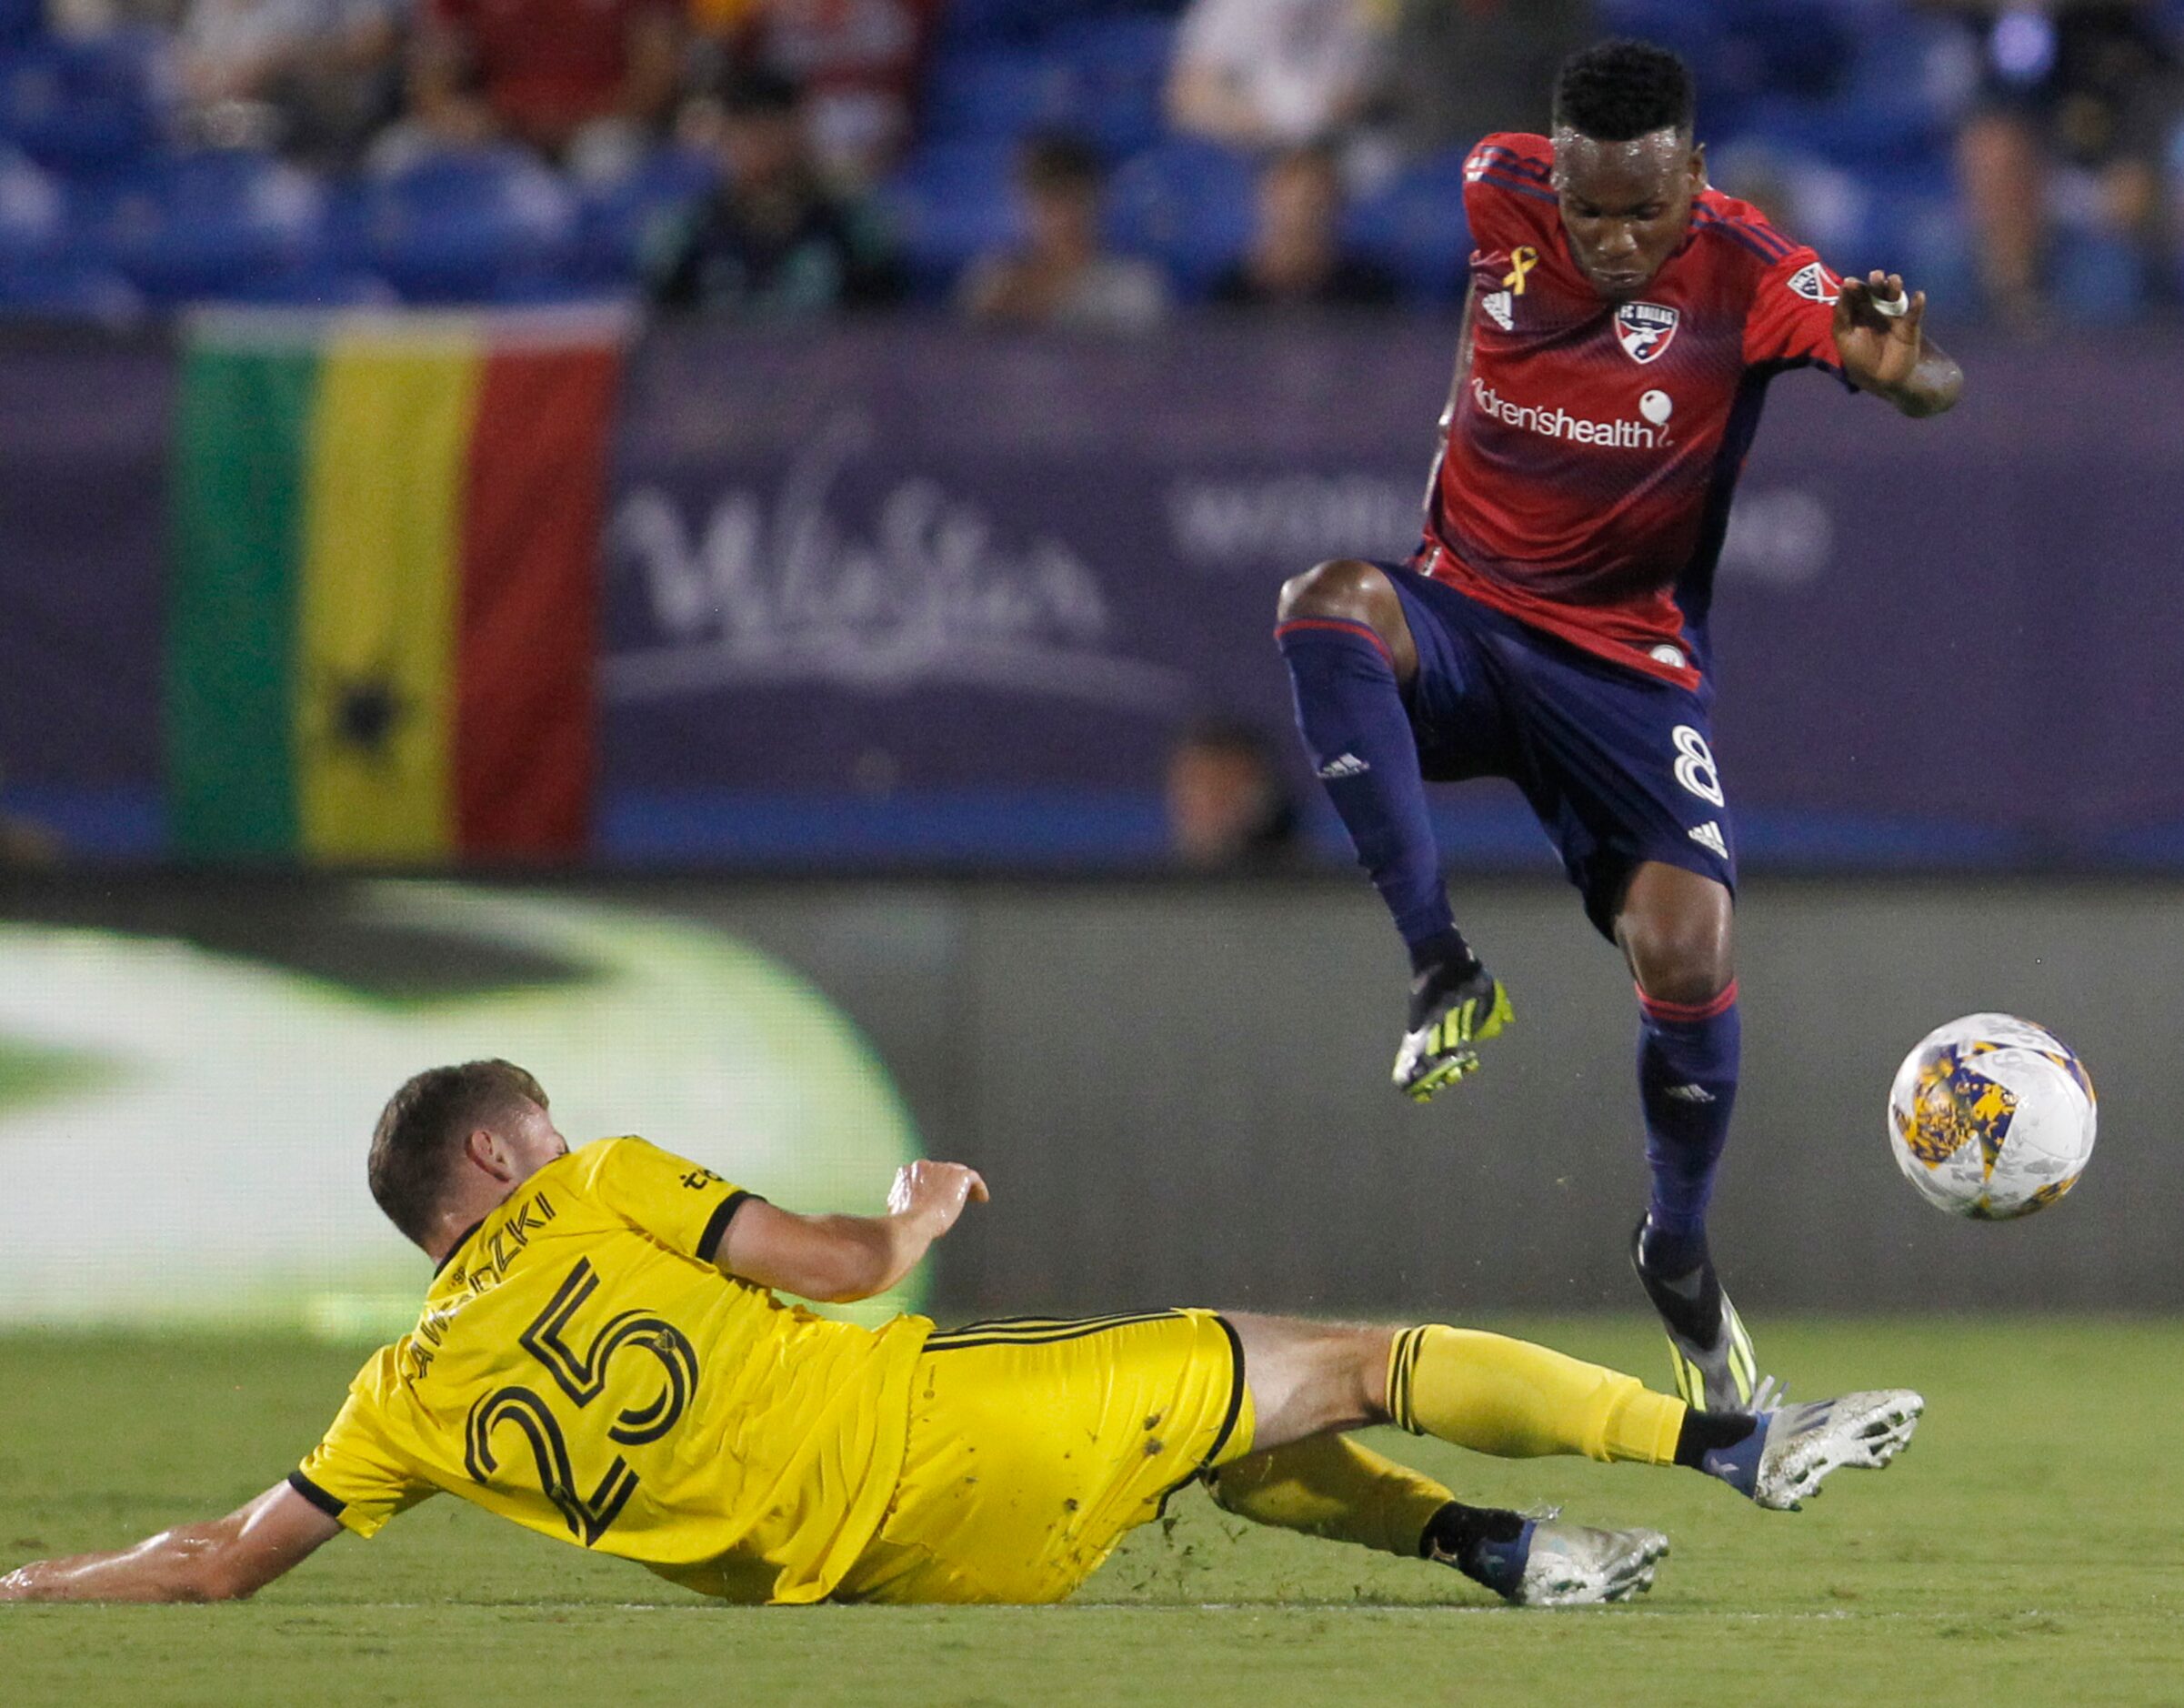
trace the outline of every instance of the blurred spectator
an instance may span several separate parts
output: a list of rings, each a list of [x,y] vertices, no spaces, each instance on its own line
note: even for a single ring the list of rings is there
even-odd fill
[[[1188,729],[1169,751],[1165,787],[1171,850],[1179,862],[1205,870],[1261,867],[1284,863],[1298,852],[1298,818],[1271,746],[1255,728],[1227,720],[1208,720]]]
[[[2095,227],[2153,252],[2166,225],[2160,183],[2165,139],[2177,111],[2176,62],[2162,37],[2151,5],[2140,0],[2057,0],[2045,6],[1973,0],[1939,0],[1947,9],[1963,13],[1981,45],[1982,76],[1979,98],[1959,136],[1958,166],[1990,305],[2005,316],[2027,325],[2038,321],[2057,170],[2079,186]]]
[[[1106,173],[1098,156],[1088,145],[1072,137],[1045,135],[1026,143],[1016,179],[1023,207],[1027,241],[1018,250],[979,256],[967,268],[957,286],[958,306],[972,318],[992,322],[1117,331],[1140,330],[1162,318],[1168,306],[1167,286],[1159,271],[1146,261],[1104,253],[1100,235],[1100,207]]]
[[[836,180],[861,186],[875,182],[896,163],[913,136],[916,98],[944,0],[691,0],[693,22],[736,65],[762,70],[795,82],[805,89],[812,145],[822,168]]]
[[[399,109],[406,0],[191,0],[181,19],[177,46],[181,91],[194,139],[219,146],[272,146],[326,166],[348,165]]]
[[[586,176],[611,176],[642,151],[664,126],[679,89],[683,33],[676,0],[424,0],[411,70],[411,104],[423,140],[461,147],[509,136]]]
[[[1290,150],[1273,159],[1260,173],[1256,194],[1257,222],[1249,250],[1215,285],[1213,301],[1233,306],[1381,307],[1397,302],[1399,287],[1394,275],[1368,259],[1345,253],[1339,243],[1343,190],[1337,157],[1327,146],[1314,145]]]
[[[1383,40],[1373,0],[1192,0],[1179,27],[1167,95],[1170,120],[1178,130],[1229,146],[1250,148],[1295,146],[1339,135],[1364,118],[1381,78]]]
[[[792,84],[759,72],[733,78],[722,100],[717,132],[722,176],[714,194],[663,233],[656,244],[652,296],[661,304],[773,316],[806,316],[886,303],[900,294],[900,280],[870,209],[827,186],[810,153],[799,93]]]
[[[1469,145],[1495,131],[1547,132],[1554,78],[1563,59],[1591,43],[1596,35],[1592,0],[1398,0],[1386,95],[1390,118],[1402,151],[1416,156]]]

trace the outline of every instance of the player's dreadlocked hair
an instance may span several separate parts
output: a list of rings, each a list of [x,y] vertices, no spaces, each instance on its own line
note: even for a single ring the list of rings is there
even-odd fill
[[[1643,41],[1619,39],[1603,42],[1570,56],[1558,70],[1553,105],[1554,123],[1598,142],[1624,142],[1669,127],[1688,136],[1694,124],[1695,98],[1693,81],[1688,66],[1676,54]]]
[[[546,1093],[531,1073],[504,1060],[493,1059],[428,1070],[413,1076],[388,1100],[375,1128],[367,1170],[370,1191],[380,1208],[406,1237],[420,1242],[428,1231],[451,1166],[468,1132],[515,1113],[523,1100],[547,1107]]]

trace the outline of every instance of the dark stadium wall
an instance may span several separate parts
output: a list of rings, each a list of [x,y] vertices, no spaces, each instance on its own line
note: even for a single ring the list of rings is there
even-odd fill
[[[1182,1301],[1330,1312],[1633,1309],[1639,1303],[1623,1253],[1645,1191],[1631,1083],[1635,1008],[1618,960],[1560,888],[1505,882],[1464,889],[1458,917],[1511,985],[1519,1020],[1477,1079],[1418,1110],[1387,1081],[1400,1009],[1401,958],[1375,899],[1357,884],[1335,881],[1249,885],[772,890],[676,899],[806,970],[867,1030],[913,1108],[927,1152],[977,1164],[995,1193],[941,1251],[939,1302],[957,1312],[1084,1311]],[[2171,1309],[2184,1302],[2174,1231],[2184,1217],[2184,1151],[2172,1141],[2184,1081],[2164,994],[2184,981],[2184,891],[2136,886],[1911,882],[1869,886],[1772,879],[1748,885],[1740,919],[1747,1066],[1714,1227],[1724,1270],[1747,1308],[1805,1311]],[[1924,1205],[1898,1173],[1883,1132],[1887,1090],[1902,1055],[1936,1024],[1988,1009],[2036,1018],[2080,1050],[2100,1095],[2101,1139],[2083,1183],[2059,1207],[2007,1226],[1958,1222]]]

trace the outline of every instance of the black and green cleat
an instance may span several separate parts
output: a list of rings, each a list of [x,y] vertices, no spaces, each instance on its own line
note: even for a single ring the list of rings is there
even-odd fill
[[[1466,972],[1436,990],[1445,975],[1431,971],[1421,976],[1412,990],[1410,1027],[1401,1042],[1391,1076],[1397,1088],[1421,1104],[1445,1087],[1455,1083],[1478,1067],[1476,1043],[1497,1037],[1515,1018],[1505,987],[1474,960]]]

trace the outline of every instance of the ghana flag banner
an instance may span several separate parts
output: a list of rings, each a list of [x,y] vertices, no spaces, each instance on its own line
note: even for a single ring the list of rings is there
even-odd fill
[[[173,847],[183,856],[401,863],[576,854],[586,839],[593,771],[598,554],[611,416],[627,319],[616,310],[476,315],[213,311],[187,323],[177,408],[175,569],[169,616],[166,730]]]

